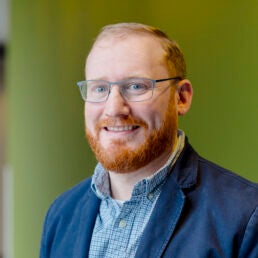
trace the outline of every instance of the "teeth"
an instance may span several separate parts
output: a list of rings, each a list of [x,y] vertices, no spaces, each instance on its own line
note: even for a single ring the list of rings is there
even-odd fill
[[[117,127],[107,127],[107,130],[110,131],[128,131],[133,129],[135,127],[133,126],[121,126]]]

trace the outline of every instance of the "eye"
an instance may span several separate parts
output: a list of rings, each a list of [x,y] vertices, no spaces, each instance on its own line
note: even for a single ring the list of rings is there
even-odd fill
[[[133,90],[139,90],[144,89],[147,87],[143,84],[138,83],[136,84],[137,83],[130,85],[130,88]]]
[[[89,92],[92,94],[102,94],[107,92],[108,88],[108,86],[103,84],[104,85],[100,84],[95,84],[97,85],[91,85],[89,88]]]
[[[148,85],[147,85],[143,83],[137,82],[134,82],[130,83],[125,86],[125,90],[128,92],[134,93],[132,92],[138,93],[142,93],[148,90]]]
[[[95,92],[97,93],[101,93],[106,91],[106,87],[104,86],[96,86],[94,89]]]

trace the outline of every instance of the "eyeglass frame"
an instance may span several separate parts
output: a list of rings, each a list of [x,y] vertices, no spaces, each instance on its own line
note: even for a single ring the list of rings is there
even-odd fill
[[[143,102],[152,98],[153,97],[153,93],[156,86],[156,83],[162,82],[170,80],[181,80],[183,79],[179,76],[175,76],[175,77],[164,78],[155,80],[156,79],[144,78],[139,77],[131,78],[129,79],[140,79],[149,80],[152,84],[152,93],[150,97],[146,99],[142,100],[138,100],[134,101],[135,100],[129,100],[125,97],[123,91],[120,89],[122,88],[120,84],[125,81],[127,80],[125,79],[116,82],[112,82],[104,80],[86,80],[77,82],[77,87],[78,85],[81,95],[82,99],[86,102],[93,103],[101,103],[107,101],[108,98],[110,94],[112,85],[116,85],[119,86],[120,93],[121,95],[126,101],[131,102]],[[89,81],[102,81],[107,83],[108,85],[108,93],[104,100],[98,101],[90,101],[84,98],[82,92],[82,87],[86,85],[87,87],[87,82]]]

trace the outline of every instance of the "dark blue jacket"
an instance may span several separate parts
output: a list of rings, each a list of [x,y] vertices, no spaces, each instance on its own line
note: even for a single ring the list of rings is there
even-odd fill
[[[258,186],[202,158],[187,143],[171,173],[157,202],[151,218],[144,231],[135,257],[142,258],[156,258],[160,257],[183,258],[258,258]],[[45,221],[40,254],[40,258],[87,258],[93,229],[100,202],[90,188],[91,179],[87,179],[63,194],[55,200],[48,212]]]

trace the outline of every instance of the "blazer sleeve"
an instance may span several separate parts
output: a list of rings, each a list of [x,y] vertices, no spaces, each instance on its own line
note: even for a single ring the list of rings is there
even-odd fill
[[[46,230],[47,232],[47,226],[48,218],[49,210],[48,212],[45,219],[43,229],[41,241],[40,251],[39,258],[46,258],[50,256],[47,253],[47,243],[46,245],[47,239],[46,241],[47,237],[46,234],[47,236]]]
[[[251,217],[247,225],[243,239],[240,249],[239,256],[239,258],[258,258],[258,208],[257,206]]]

